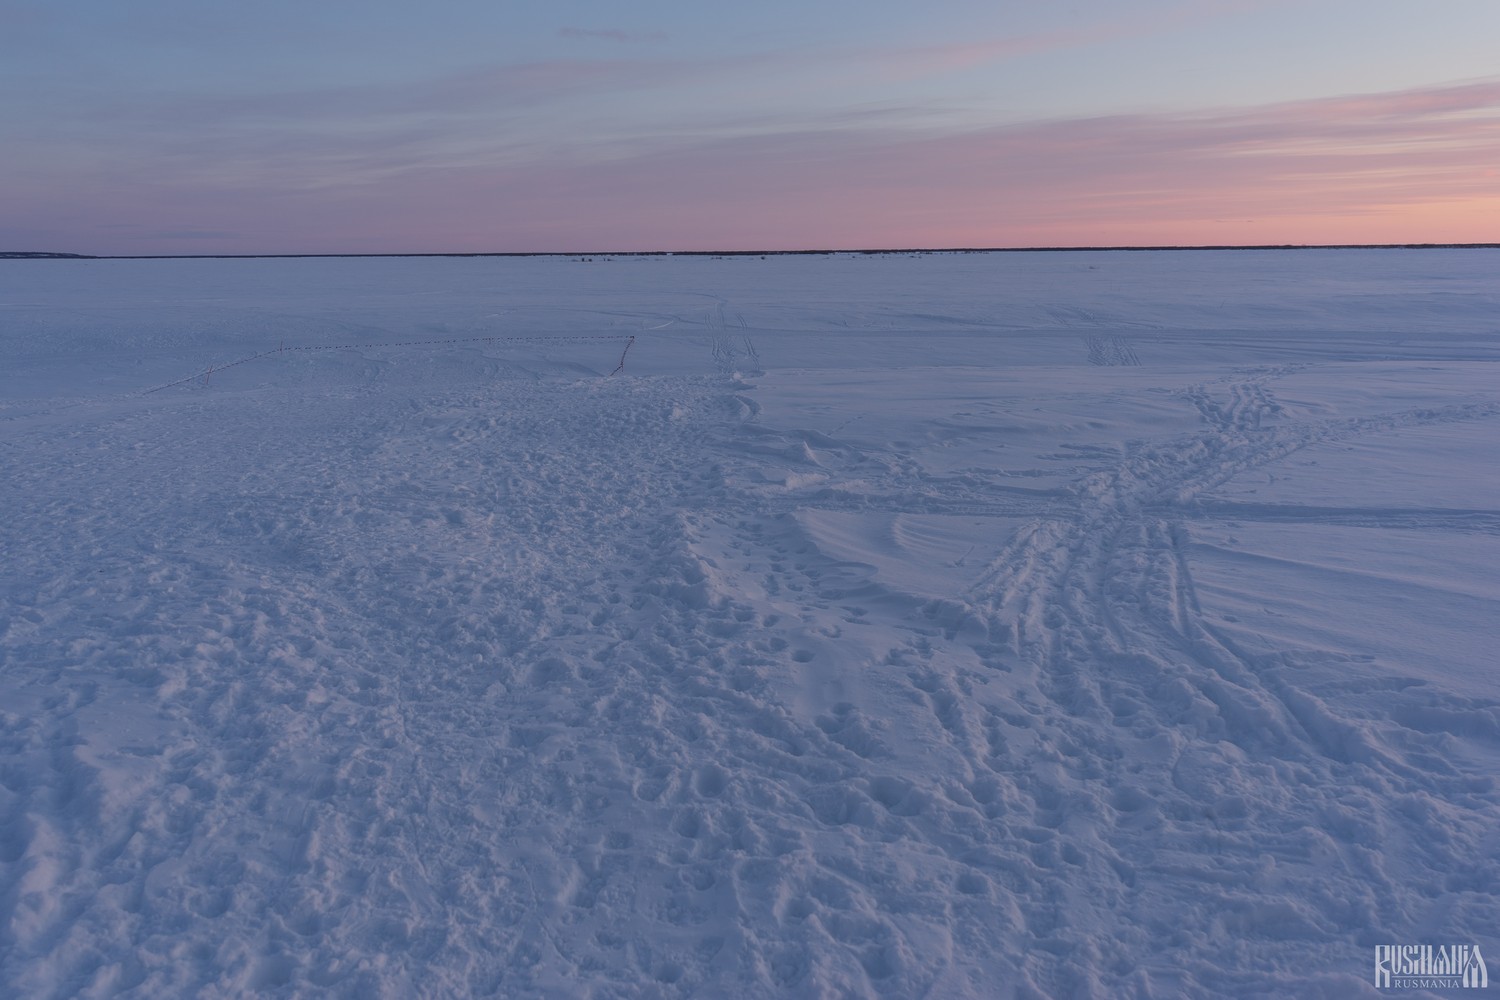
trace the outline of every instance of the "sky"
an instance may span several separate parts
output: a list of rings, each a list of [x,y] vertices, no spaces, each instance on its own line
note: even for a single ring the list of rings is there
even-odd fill
[[[427,0],[258,0],[253,4],[183,0],[0,0],[0,251],[142,254],[538,252],[1500,241],[1500,0],[925,0],[765,0],[737,5],[701,0]]]

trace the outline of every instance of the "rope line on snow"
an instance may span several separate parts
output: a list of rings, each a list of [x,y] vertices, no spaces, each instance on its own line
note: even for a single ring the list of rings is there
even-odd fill
[[[153,393],[202,378],[207,379],[214,373],[265,357],[292,352],[317,352],[381,348],[504,342],[509,343],[540,343],[606,341],[620,341],[622,335],[498,336],[429,339],[392,342],[374,342],[333,345],[280,345],[275,349],[264,351],[223,364],[209,366],[205,371],[145,390],[141,394]],[[635,339],[634,335],[628,335],[619,364],[609,375],[613,376],[623,370],[626,356]]]
[[[144,390],[142,394],[149,394],[189,382],[201,377],[206,380],[216,371],[220,371],[230,368],[273,354],[281,353],[279,350],[261,352],[229,363],[215,366],[211,365],[203,373],[197,373],[175,381]]]
[[[624,368],[625,362],[625,358],[634,342],[635,338],[632,334],[627,341],[622,352],[618,366],[609,374],[612,376],[619,373]]]

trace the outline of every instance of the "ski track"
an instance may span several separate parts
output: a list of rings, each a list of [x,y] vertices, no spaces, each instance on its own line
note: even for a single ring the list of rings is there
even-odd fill
[[[578,378],[563,365],[445,367],[415,395],[379,353],[337,366],[274,362],[282,385],[186,386],[145,399],[42,400],[8,412],[0,541],[11,562],[0,616],[0,655],[11,700],[0,716],[0,972],[18,996],[974,996],[1360,995],[1372,945],[1485,934],[1500,918],[1500,800],[1479,750],[1500,745],[1500,703],[1376,677],[1333,682],[1313,668],[1363,663],[1358,651],[1247,652],[1202,608],[1193,577],[1191,525],[1205,519],[1497,533],[1496,510],[1240,503],[1207,496],[1225,482],[1317,444],[1496,418],[1500,406],[1482,399],[1321,418],[1283,404],[1277,386],[1309,365],[1249,367],[1176,391],[1198,428],[1108,447],[1061,444],[1070,484],[1019,490],[1012,477],[935,471],[899,445],[874,446],[848,432],[781,425],[761,410],[759,328],[717,293],[705,319],[627,309],[683,327],[702,374]],[[916,516],[1017,522],[1015,533],[974,540],[996,554],[966,588],[941,597],[907,592],[820,542],[820,515],[888,517],[893,550],[935,545]],[[1086,368],[1141,368],[1141,352],[1120,337],[1090,336]],[[1057,306],[1064,326],[1101,325],[1088,310]]]

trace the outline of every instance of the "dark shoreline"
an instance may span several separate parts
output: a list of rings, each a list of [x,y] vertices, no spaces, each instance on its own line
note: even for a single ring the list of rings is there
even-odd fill
[[[1293,244],[1004,247],[898,248],[870,249],[616,251],[536,252],[443,252],[206,254],[95,255],[42,252],[0,252],[0,260],[38,259],[51,260],[299,259],[306,258],[399,258],[420,257],[443,258],[626,257],[670,256],[729,257],[931,254],[1125,252],[1222,251],[1386,249],[1428,250],[1433,249],[1500,249],[1500,243],[1386,243],[1382,244]]]

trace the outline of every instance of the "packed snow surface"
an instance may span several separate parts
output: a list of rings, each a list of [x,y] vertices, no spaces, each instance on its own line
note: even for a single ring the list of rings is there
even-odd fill
[[[0,267],[0,976],[9,996],[999,997],[1372,996],[1376,944],[1470,944],[1500,958],[1500,682],[1494,669],[1500,580],[1500,251],[1322,251],[449,259],[6,261]]]

